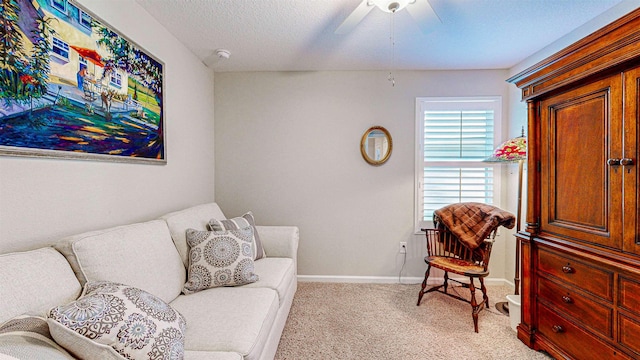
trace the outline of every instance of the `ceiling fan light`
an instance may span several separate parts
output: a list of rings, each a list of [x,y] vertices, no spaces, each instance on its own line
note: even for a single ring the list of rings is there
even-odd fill
[[[389,13],[398,11],[402,9],[412,2],[415,2],[415,0],[370,0],[373,4],[383,11]]]

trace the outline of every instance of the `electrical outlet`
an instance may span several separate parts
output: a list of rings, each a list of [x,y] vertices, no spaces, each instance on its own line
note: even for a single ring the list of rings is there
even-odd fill
[[[407,243],[405,242],[400,242],[399,247],[399,252],[402,253],[406,253],[407,251]]]

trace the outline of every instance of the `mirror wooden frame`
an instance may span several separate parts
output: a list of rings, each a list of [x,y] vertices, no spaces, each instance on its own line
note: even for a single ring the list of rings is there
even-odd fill
[[[361,139],[360,148],[362,156],[365,161],[371,165],[375,166],[379,166],[383,164],[390,158],[392,151],[393,147],[393,143],[392,138],[388,130],[381,126],[373,126],[366,130]],[[371,159],[367,153],[366,148],[367,142],[369,135],[374,131],[381,131],[384,135],[388,143],[388,148],[382,159],[379,160]]]

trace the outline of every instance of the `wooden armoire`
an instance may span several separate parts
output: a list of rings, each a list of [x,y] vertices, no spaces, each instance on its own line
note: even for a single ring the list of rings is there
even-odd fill
[[[640,8],[509,79],[521,89],[523,99],[528,103],[528,155],[526,228],[515,235],[521,247],[522,303],[518,338],[530,347],[546,351],[557,359],[640,359],[640,171],[639,162],[640,116]]]

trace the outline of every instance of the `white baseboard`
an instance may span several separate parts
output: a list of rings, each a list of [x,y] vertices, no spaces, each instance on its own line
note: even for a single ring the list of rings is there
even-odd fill
[[[299,282],[318,282],[341,283],[383,283],[420,284],[425,279],[422,277],[402,277],[399,282],[399,277],[383,276],[340,276],[336,275],[332,276],[316,275],[298,275],[297,278]],[[504,285],[512,287],[514,284],[505,279],[495,278],[486,278],[485,283],[487,286],[492,285]],[[435,285],[443,282],[444,278],[430,278],[428,282],[429,285]]]

